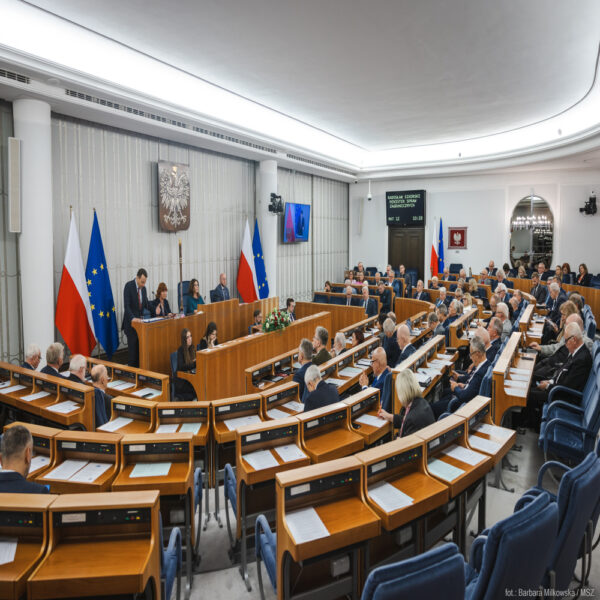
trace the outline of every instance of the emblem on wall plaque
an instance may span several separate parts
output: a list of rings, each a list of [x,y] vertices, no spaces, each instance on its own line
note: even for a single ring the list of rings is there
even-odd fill
[[[162,230],[174,232],[188,229],[190,224],[190,188],[189,165],[160,161],[158,161],[158,187],[159,223]]]

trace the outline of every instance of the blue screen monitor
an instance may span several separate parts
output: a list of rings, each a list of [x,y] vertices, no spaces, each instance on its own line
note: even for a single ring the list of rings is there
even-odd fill
[[[306,204],[288,203],[285,206],[283,234],[283,243],[307,242],[309,237],[310,215],[311,206]]]

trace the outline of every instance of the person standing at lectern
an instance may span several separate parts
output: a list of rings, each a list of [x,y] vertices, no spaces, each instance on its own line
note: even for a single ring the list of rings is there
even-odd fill
[[[139,367],[139,340],[136,332],[131,323],[139,322],[143,317],[145,311],[149,311],[147,292],[145,287],[148,275],[146,269],[140,268],[134,280],[127,282],[124,288],[124,312],[122,324],[122,329],[127,337],[128,347],[128,366]]]

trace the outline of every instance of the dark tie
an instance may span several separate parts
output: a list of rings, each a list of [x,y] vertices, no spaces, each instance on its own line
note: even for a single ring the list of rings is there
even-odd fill
[[[142,301],[141,294],[142,296],[141,288],[138,288],[138,299],[139,309],[141,313],[142,307]]]

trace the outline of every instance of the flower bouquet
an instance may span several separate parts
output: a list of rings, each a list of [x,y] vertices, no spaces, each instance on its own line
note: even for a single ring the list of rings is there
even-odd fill
[[[270,332],[278,330],[283,330],[291,324],[289,313],[286,312],[279,309],[275,309],[267,315],[263,323],[262,332]]]

